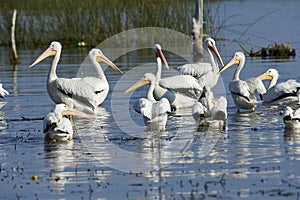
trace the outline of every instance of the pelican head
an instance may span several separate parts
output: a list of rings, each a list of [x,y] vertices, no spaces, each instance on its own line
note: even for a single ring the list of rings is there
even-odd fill
[[[235,64],[236,64],[240,66],[242,63],[243,65],[245,61],[245,57],[244,53],[240,52],[236,52],[231,60],[224,66],[220,69],[218,73],[220,73],[224,71],[231,66]]]
[[[169,69],[169,67],[166,59],[163,53],[160,45],[159,44],[155,44],[153,48],[154,50],[155,57],[157,58],[159,57],[162,61],[167,69]]]
[[[91,58],[92,59],[96,59],[97,62],[103,62],[105,63],[121,74],[123,74],[123,72],[111,61],[105,56],[104,55],[100,49],[93,48],[95,49],[90,50],[89,54]]]
[[[223,65],[224,67],[224,64],[222,59],[219,53],[215,43],[215,40],[211,38],[206,38],[204,42],[204,44],[206,48],[206,49],[210,49],[217,57],[222,67]]]
[[[271,80],[271,81],[276,78],[276,80],[279,76],[279,74],[277,70],[275,69],[269,69],[264,73],[262,74],[257,77],[258,78],[261,80]]]
[[[155,82],[156,78],[154,74],[150,73],[145,73],[143,77],[138,81],[122,93],[126,94],[146,84],[150,84],[152,81],[152,83]]]
[[[28,67],[30,68],[37,64],[43,60],[50,56],[54,56],[58,53],[56,52],[61,52],[62,46],[60,43],[61,42],[54,41],[53,42],[52,41],[50,45],[37,59]]]

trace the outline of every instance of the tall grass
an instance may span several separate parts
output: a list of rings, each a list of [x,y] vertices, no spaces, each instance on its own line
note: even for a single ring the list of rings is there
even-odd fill
[[[47,44],[53,40],[63,41],[64,45],[75,45],[79,41],[84,41],[93,47],[105,39],[113,35],[129,29],[149,26],[168,28],[187,34],[191,34],[192,24],[192,17],[194,13],[194,0],[139,0],[135,1],[127,0],[86,0],[82,1],[66,0],[25,0],[9,0],[11,1],[0,0],[0,25],[1,29],[0,36],[0,45],[5,46],[10,44],[10,33],[12,12],[15,7],[18,11],[16,30],[16,41],[18,45],[26,45],[34,46]]]

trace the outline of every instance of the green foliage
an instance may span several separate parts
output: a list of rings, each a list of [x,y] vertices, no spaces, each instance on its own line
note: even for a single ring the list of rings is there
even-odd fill
[[[149,27],[162,27],[172,29],[187,34],[191,34],[192,22],[192,17],[194,13],[194,0],[139,0],[135,1],[121,0],[87,0],[83,1],[65,0],[25,0],[9,0],[11,1],[0,0],[0,23],[2,30],[0,34],[0,46],[10,45],[10,33],[12,12],[15,7],[18,11],[16,29],[16,43],[19,45],[27,45],[34,46],[47,44],[53,40],[61,41],[65,45],[76,45],[78,42],[83,41],[90,46],[94,46],[105,39],[113,35],[132,28]]]

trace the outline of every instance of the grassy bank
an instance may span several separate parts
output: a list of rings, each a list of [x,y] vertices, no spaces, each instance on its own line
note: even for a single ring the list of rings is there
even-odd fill
[[[80,41],[84,41],[90,46],[94,46],[105,39],[113,35],[129,29],[150,26],[167,28],[179,31],[186,34],[190,34],[192,27],[191,23],[194,12],[194,0],[140,0],[136,1],[120,0],[87,0],[83,1],[63,0],[54,0],[50,1],[46,0],[9,0],[11,1],[0,0],[0,23],[1,27],[0,38],[0,46],[6,46],[10,44],[10,35],[12,12],[15,7],[18,11],[16,29],[16,41],[19,46],[25,45],[34,46],[47,44],[53,40],[63,41],[64,44],[75,45]],[[208,10],[207,0],[204,9]],[[211,27],[210,23],[207,27]]]

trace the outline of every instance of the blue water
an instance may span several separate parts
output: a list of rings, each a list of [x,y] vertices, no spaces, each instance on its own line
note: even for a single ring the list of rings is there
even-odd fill
[[[47,47],[34,49],[19,49],[20,63],[15,69],[6,63],[10,56],[10,48],[1,48],[0,62],[1,68],[0,78],[4,87],[11,93],[2,101],[7,103],[0,109],[0,199],[169,199],[235,199],[239,198],[260,199],[271,199],[299,198],[300,137],[297,131],[285,131],[279,107],[271,107],[267,105],[260,105],[255,113],[237,113],[228,90],[228,85],[234,73],[234,66],[222,74],[219,91],[226,94],[228,102],[228,113],[227,130],[223,132],[213,131],[197,132],[195,123],[188,109],[171,115],[168,120],[166,131],[161,133],[144,131],[142,116],[133,111],[132,104],[136,99],[145,96],[146,86],[127,96],[121,93],[125,88],[139,79],[144,72],[154,72],[155,61],[151,49],[133,51],[118,58],[114,61],[126,75],[122,76],[110,68],[105,71],[111,87],[110,93],[98,111],[97,121],[75,118],[75,127],[76,133],[72,142],[66,143],[48,143],[44,141],[42,130],[42,117],[53,108],[53,104],[47,93],[45,84],[50,63],[51,57],[31,69],[27,66]],[[289,43],[298,52],[300,27],[295,23],[300,16],[298,10],[300,2],[293,0],[257,1],[223,1],[212,6],[219,9],[216,19],[227,20],[221,33],[226,40],[216,42],[225,63],[233,56],[234,51],[242,51],[235,41],[240,41],[249,49],[254,49],[271,44],[275,41]],[[280,76],[279,81],[299,77],[299,56],[288,59],[277,59],[247,58],[246,65],[240,74],[242,79],[258,75],[271,67],[279,70]],[[88,53],[88,49],[64,49],[58,69],[58,75],[62,77],[75,77],[80,65]],[[187,61],[169,52],[166,55],[172,70],[163,70],[163,77],[175,74],[175,67]],[[111,59],[111,52],[104,52]],[[119,51],[111,46],[111,51]]]

